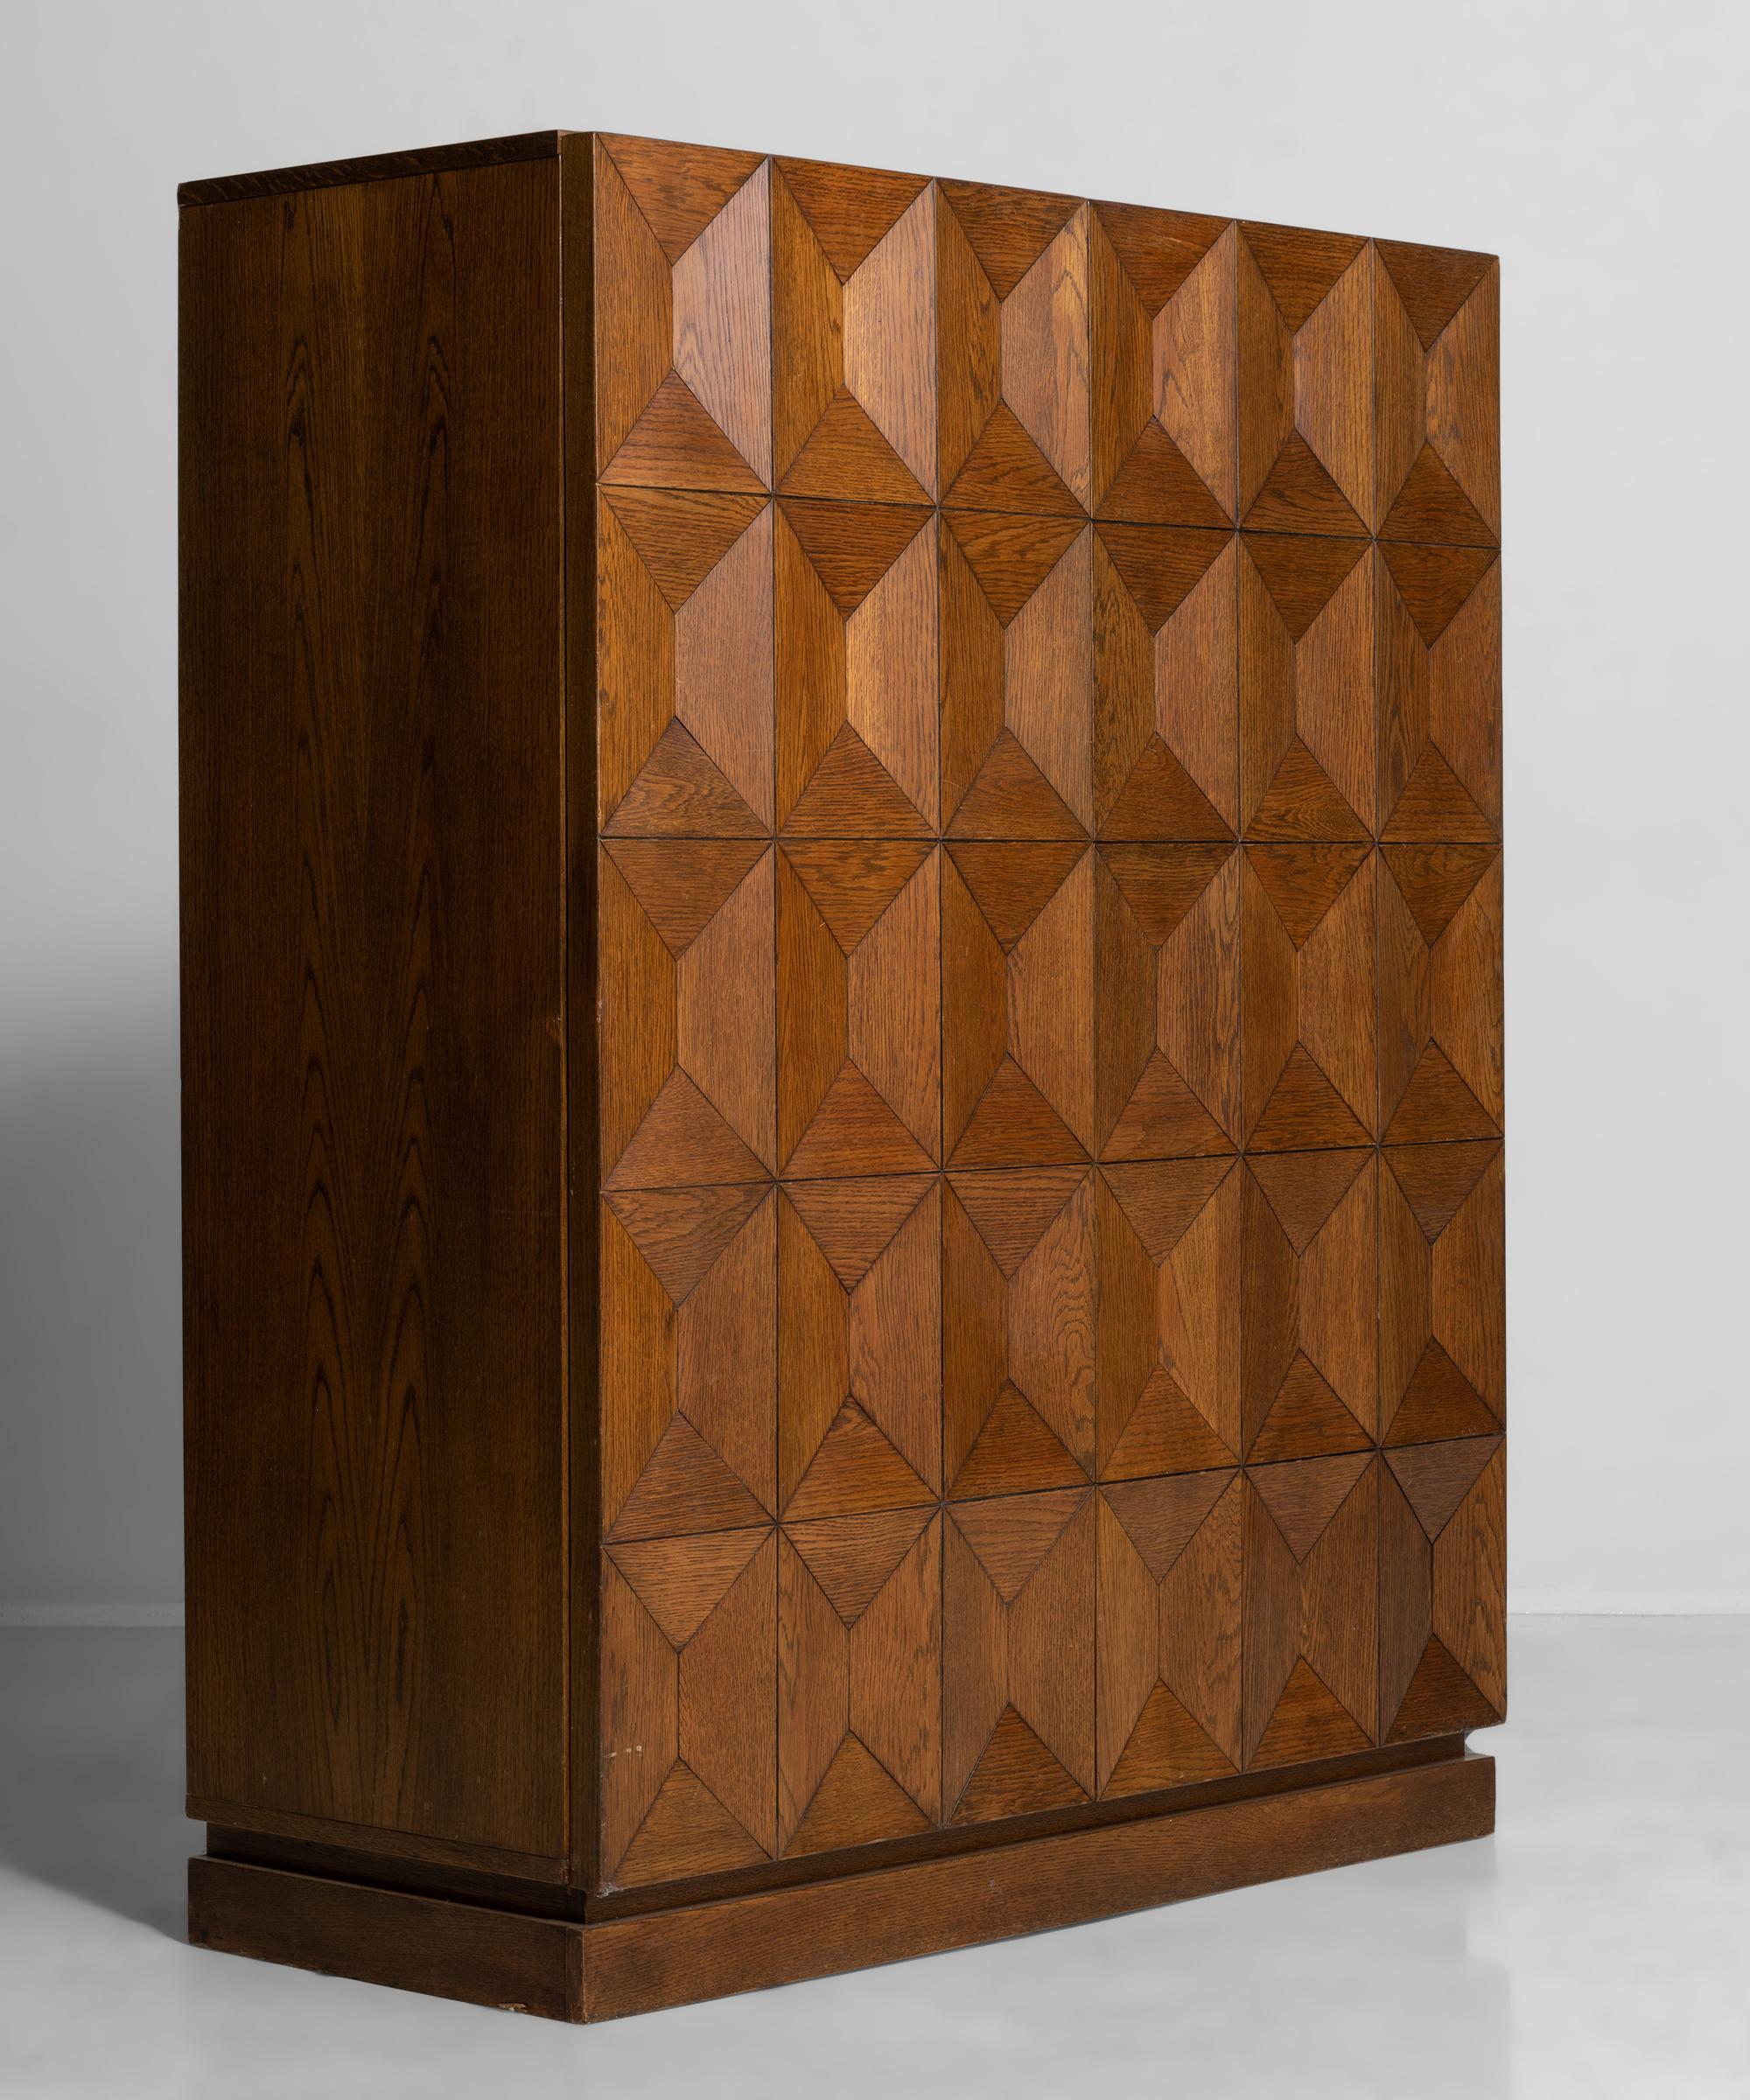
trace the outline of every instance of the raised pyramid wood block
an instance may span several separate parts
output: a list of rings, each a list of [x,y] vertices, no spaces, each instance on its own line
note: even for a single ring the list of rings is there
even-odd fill
[[[1505,1370],[1497,264],[1483,254],[613,135],[559,132],[189,186],[182,193],[182,745],[189,1740],[192,1937],[210,1946],[564,2019],[594,2019],[857,1966],[1470,1836],[1493,1828],[1493,1768],[1463,1739],[1504,1716]]]

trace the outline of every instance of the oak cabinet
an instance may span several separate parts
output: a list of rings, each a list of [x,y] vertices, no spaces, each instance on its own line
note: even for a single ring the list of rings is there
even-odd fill
[[[190,186],[182,192],[182,767],[189,1718],[192,1934],[214,1946],[569,2018],[592,2018],[857,1965],[1486,1831],[1493,1771],[1463,1740],[1504,1713],[1502,1219],[1496,263],[1485,256],[612,136],[551,134]]]

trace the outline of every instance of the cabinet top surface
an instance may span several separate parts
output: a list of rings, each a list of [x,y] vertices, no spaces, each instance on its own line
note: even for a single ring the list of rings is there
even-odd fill
[[[536,131],[200,178],[181,183],[177,190],[179,208],[239,201],[358,183],[441,173],[556,157],[564,140],[593,136],[587,132],[561,127]],[[774,156],[799,164],[826,166],[838,164],[808,163],[803,156]],[[1493,262],[1499,259],[1488,251],[1452,251]],[[1012,186],[962,184],[961,187],[998,188]],[[1232,215],[1215,214],[1212,225]]]

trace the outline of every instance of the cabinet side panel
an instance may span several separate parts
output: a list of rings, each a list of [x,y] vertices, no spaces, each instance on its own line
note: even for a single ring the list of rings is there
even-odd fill
[[[598,1634],[600,1587],[598,1456],[600,1444],[598,1189],[599,1180],[597,894],[597,701],[595,375],[592,135],[566,134],[560,144],[565,502],[566,791],[567,1317],[569,1332],[567,1393],[570,1576],[570,1872],[582,1886],[593,1885],[600,1760],[598,1738]]]
[[[547,160],[188,209],[182,229],[182,860],[189,1788],[205,1804],[308,1816],[556,1858],[565,1848],[563,1347],[561,467],[556,162]]]

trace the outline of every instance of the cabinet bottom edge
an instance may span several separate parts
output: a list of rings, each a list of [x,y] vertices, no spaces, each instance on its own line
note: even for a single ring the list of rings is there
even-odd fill
[[[195,1945],[397,1988],[570,2021],[596,2021],[1026,1935],[1260,1883],[1486,1836],[1494,1829],[1494,1760],[1467,1752],[1438,1761],[1154,1815],[622,1917],[581,1922],[231,1858],[199,1855],[189,1861],[189,1940]]]

